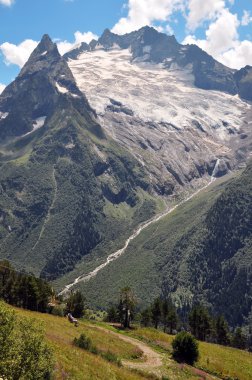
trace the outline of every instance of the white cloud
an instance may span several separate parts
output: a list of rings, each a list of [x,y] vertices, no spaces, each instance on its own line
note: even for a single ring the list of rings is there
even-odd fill
[[[250,12],[246,10],[243,11],[243,16],[241,21],[241,25],[243,26],[247,26],[248,25],[252,22],[252,18]]]
[[[0,95],[2,93],[6,86],[4,84],[0,83]]]
[[[187,18],[187,24],[190,30],[195,30],[203,21],[207,20],[211,20],[215,19],[218,14],[225,8],[225,1],[223,0],[189,0],[188,4],[188,8],[189,12]]]
[[[14,2],[16,0],[0,0],[0,4],[7,6],[11,6]]]
[[[247,65],[251,65],[252,67],[252,42],[247,40],[243,40],[245,41],[237,41],[236,46],[233,48],[223,53],[220,59],[222,63],[230,67],[239,69]]]
[[[61,41],[57,43],[57,44],[59,51],[62,55],[66,53],[68,51],[72,49],[77,45],[83,42],[89,43],[94,39],[98,39],[98,36],[89,31],[87,32],[82,33],[79,31],[78,31],[74,33],[75,41],[72,43],[71,43],[67,41]]]
[[[1,45],[0,44],[0,49],[4,56],[5,63],[8,65],[13,64],[17,65],[21,68],[25,63],[28,59],[33,50],[35,49],[38,43],[38,42],[31,40],[28,39],[17,45],[6,42]]]
[[[184,5],[184,0],[129,0],[128,5],[128,15],[120,19],[112,29],[112,32],[119,34],[127,33],[138,29],[146,25],[152,25],[156,21],[160,21],[162,22],[167,21],[174,11],[178,9],[182,9]]]
[[[246,40],[242,41],[239,40],[238,27],[241,25],[236,14],[232,14],[226,7],[220,14],[216,21],[210,24],[209,27],[206,31],[206,39],[197,39],[192,35],[187,36],[183,42],[184,43],[195,44],[197,45],[210,54],[216,59],[227,66],[238,69],[248,64],[252,65],[252,42]]]
[[[0,45],[0,50],[4,56],[4,60],[7,65],[13,64],[17,65],[21,68],[25,64],[33,50],[34,50],[39,43],[33,40],[26,40],[17,45],[6,42]],[[67,51],[71,50],[77,44],[84,42],[89,43],[92,39],[99,38],[91,32],[82,33],[78,31],[74,35],[75,38],[74,43],[72,43],[65,41],[61,41],[57,43],[60,53],[63,54]]]

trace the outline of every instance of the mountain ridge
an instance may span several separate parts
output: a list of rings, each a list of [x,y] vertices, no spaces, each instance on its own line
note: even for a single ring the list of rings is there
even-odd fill
[[[245,68],[239,70],[231,69],[217,61],[207,53],[196,45],[182,45],[178,43],[174,35],[170,36],[166,34],[159,32],[153,27],[145,26],[136,31],[122,35],[113,34],[109,29],[105,29],[102,35],[97,41],[93,41],[89,44],[84,44],[80,47],[68,52],[63,56],[67,59],[75,59],[84,51],[92,51],[100,47],[108,50],[112,48],[116,45],[123,49],[131,48],[132,58],[132,62],[142,61],[146,62],[163,63],[168,69],[175,63],[182,67],[189,65],[193,65],[193,73],[195,76],[195,86],[204,89],[224,91],[233,95],[237,94],[247,100],[251,101],[251,96],[250,92],[241,88],[240,78]],[[246,66],[247,69],[252,76],[252,66]],[[149,51],[145,50],[147,46],[150,48]],[[250,81],[249,86],[252,86]]]
[[[174,37],[168,37],[148,27],[124,36],[116,36],[107,30],[99,41],[81,45],[82,53],[77,50],[72,52],[74,59],[61,57],[55,45],[46,34],[14,82],[9,85],[0,96],[0,257],[8,259],[19,269],[31,271],[63,287],[80,274],[88,273],[122,247],[127,238],[142,224],[172,204],[176,204],[208,183],[213,173],[217,178],[246,164],[252,147],[251,118],[251,104],[232,94],[233,75],[245,95],[250,92],[250,67],[234,73],[196,47],[181,47]],[[118,283],[118,271],[112,274],[113,264],[100,274],[104,284],[113,277],[120,286],[125,279],[142,279],[148,291],[142,299],[155,295],[163,287],[157,282],[156,273],[162,273],[163,284],[178,302],[191,298],[190,275],[195,279],[200,270],[195,263],[196,273],[190,266],[196,237],[210,238],[204,233],[211,228],[204,220],[204,229],[180,230],[185,224],[171,226],[173,234],[182,238],[174,243],[176,263],[168,250],[167,231],[160,236],[153,230],[151,235],[140,234],[137,238],[146,240],[138,252],[142,262],[130,267],[131,257],[127,264],[128,252],[121,257],[123,276]],[[209,282],[213,278],[212,267],[207,261],[208,250],[197,252],[209,274]],[[98,292],[97,300],[106,292],[110,295],[111,283],[102,290],[98,282],[90,292]],[[200,76],[211,89],[195,87],[195,71]],[[154,243],[161,249],[162,261],[155,252],[154,262],[150,261]],[[200,295],[215,307],[221,298],[205,297]],[[176,275],[171,285],[165,276],[170,273]],[[221,91],[227,85],[230,93],[215,90],[217,85]],[[235,259],[232,271],[240,269]],[[239,316],[231,323],[240,323],[243,317]],[[201,283],[192,281],[194,288],[200,288]],[[215,257],[219,268],[222,262],[221,257]],[[181,280],[176,290],[174,283]],[[242,313],[247,316],[249,303],[248,308]],[[200,212],[200,204],[195,206]]]

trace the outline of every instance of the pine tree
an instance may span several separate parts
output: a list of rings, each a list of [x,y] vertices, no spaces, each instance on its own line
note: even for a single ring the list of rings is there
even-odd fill
[[[155,299],[153,304],[151,308],[152,317],[152,321],[156,329],[157,329],[160,323],[162,315],[162,303],[160,298],[159,297]]]
[[[236,329],[234,334],[232,338],[232,346],[237,348],[240,349],[245,349],[247,344],[247,339],[245,335],[243,333],[241,328],[240,327]]]
[[[126,287],[122,289],[121,288],[120,297],[120,301],[118,307],[119,314],[120,316],[121,322],[124,328],[130,328],[130,324],[132,319],[133,319],[133,315],[136,304],[136,298],[131,288],[130,287]]]
[[[223,316],[218,316],[216,320],[215,327],[216,325],[216,333],[217,343],[223,345],[228,345],[230,344],[229,327],[227,322]]]
[[[85,299],[81,292],[79,291],[75,291],[77,292],[71,293],[71,294],[67,301],[66,306],[66,313],[71,313],[75,318],[79,318],[83,317],[84,313],[85,303]]]
[[[151,309],[149,308],[147,308],[141,312],[141,325],[144,325],[142,326],[147,327],[151,325],[152,316]]]
[[[211,331],[211,318],[208,312],[208,310],[201,305],[197,305],[195,306],[194,306],[189,315],[189,324],[192,334],[198,339],[204,341],[206,340],[207,336],[209,336]]]

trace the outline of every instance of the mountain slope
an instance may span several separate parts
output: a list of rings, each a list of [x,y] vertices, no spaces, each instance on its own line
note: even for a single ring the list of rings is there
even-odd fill
[[[117,234],[118,238],[137,223],[155,212],[155,200],[145,192],[148,188],[144,172],[140,171],[141,167],[131,154],[106,137],[85,97],[77,87],[71,72],[65,62],[48,36],[44,36],[17,78],[11,85],[7,87],[0,98],[0,112],[6,116],[0,120],[0,134],[3,139],[1,143],[1,172],[0,176],[1,190],[0,204],[1,214],[0,236],[1,240],[0,256],[7,258],[17,266],[49,278],[54,278],[72,269],[77,262],[99,244],[111,239],[114,232],[112,226],[117,224]],[[105,209],[109,205],[108,209],[122,205],[132,216],[119,224],[118,218]],[[150,207],[139,217],[139,212],[146,202]]]
[[[159,195],[170,195],[181,190],[183,186],[195,187],[211,174],[217,160],[220,162],[219,175],[223,174],[235,167],[246,158],[251,146],[252,135],[250,126],[245,122],[246,116],[250,109],[250,104],[226,92],[235,93],[226,89],[225,93],[213,90],[217,89],[222,90],[228,86],[223,81],[229,81],[234,72],[220,64],[196,46],[185,46],[178,44],[175,38],[158,32],[152,28],[146,27],[129,34],[118,36],[106,30],[98,41],[89,46],[89,51],[79,49],[79,55],[75,49],[73,58],[69,52],[65,57],[80,89],[87,97],[91,105],[97,113],[100,123],[109,135],[134,155],[145,169],[149,172],[149,180],[152,187]],[[206,81],[201,90],[195,86],[195,81]],[[214,81],[220,83],[216,88]]]
[[[244,172],[231,180],[219,180],[196,197],[177,208],[173,213],[150,226],[131,242],[124,255],[98,273],[96,277],[85,284],[79,284],[94,305],[105,305],[109,302],[116,301],[116,290],[127,285],[131,285],[142,304],[146,305],[161,293],[172,296],[178,307],[183,308],[197,302],[203,302],[216,313],[223,313],[232,326],[246,323],[246,319],[251,311],[252,303],[251,284],[252,254],[251,248],[252,236],[251,206],[252,198],[252,162]]]

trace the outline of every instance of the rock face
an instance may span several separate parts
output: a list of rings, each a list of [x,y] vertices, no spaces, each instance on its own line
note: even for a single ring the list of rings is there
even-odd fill
[[[250,68],[235,74],[195,46],[182,46],[176,40],[149,27],[119,37],[106,29],[99,40],[79,46],[63,58],[49,37],[45,35],[14,82],[9,85],[0,96],[0,257],[8,258],[19,268],[25,268],[50,279],[54,279],[67,273],[88,256],[91,268],[102,255],[114,252],[139,224],[150,218],[170,200],[184,192],[195,189],[209,181],[212,175],[219,176],[245,162],[251,147],[251,119],[248,113],[251,105],[233,94],[239,91],[245,99],[250,95],[243,83],[250,83]]]
[[[91,110],[85,97],[80,91],[76,85],[74,78],[66,62],[59,54],[56,44],[53,44],[48,35],[44,35],[40,43],[34,51],[15,81],[8,86],[1,95],[0,100],[0,112],[8,115],[5,118],[0,120],[0,137],[2,141],[12,137],[20,136],[33,131],[37,124],[38,120],[46,119],[50,117],[57,107],[63,107],[64,102],[71,103],[83,113]],[[67,97],[62,95],[67,93]]]
[[[247,67],[243,68],[235,73],[235,78],[237,83],[238,91],[239,94],[241,98],[248,99],[246,100],[252,101],[252,67],[250,66],[245,66]]]
[[[55,278],[74,268],[75,264],[100,244],[113,240],[115,228],[117,238],[131,230],[137,222],[149,217],[155,212],[155,202],[147,192],[149,185],[145,178],[147,175],[135,158],[118,144],[106,136],[85,96],[79,89],[65,59],[61,57],[55,44],[45,35],[15,81],[7,87],[0,98],[0,258],[7,258],[18,267],[26,269],[50,279]],[[131,216],[127,221],[113,213],[114,208],[122,203]],[[147,197],[150,208],[144,213],[140,211],[146,202]]]
[[[118,36],[106,30],[88,54],[80,53],[76,59],[67,61],[79,87],[97,113],[99,121],[108,134],[128,150],[132,152],[141,165],[148,171],[152,190],[160,195],[170,195],[177,192],[183,186],[197,186],[201,179],[212,174],[216,160],[220,158],[222,167],[219,171],[219,176],[237,165],[238,160],[243,160],[249,150],[249,143],[251,132],[243,120],[250,107],[247,103],[234,96],[236,85],[233,76],[233,70],[226,68],[196,46],[182,46],[172,37],[159,33],[152,28],[147,27],[123,36]],[[202,88],[196,88],[195,81]],[[241,136],[245,137],[241,145]],[[226,92],[216,91],[217,88]]]

